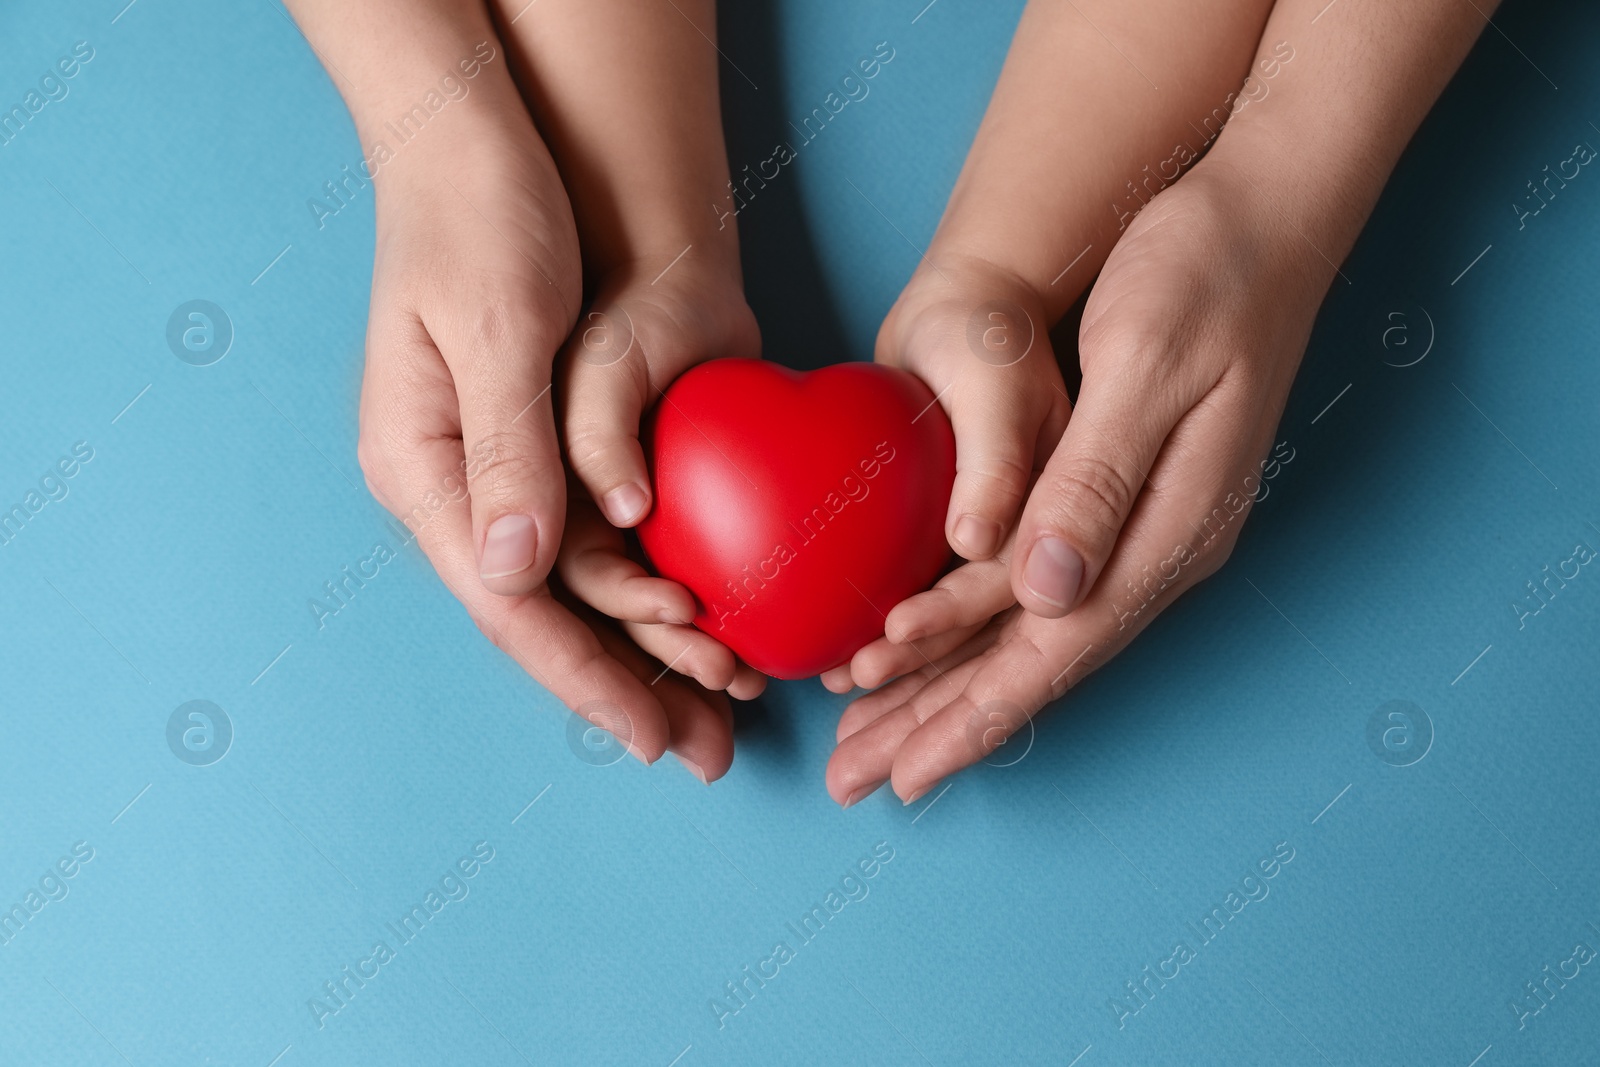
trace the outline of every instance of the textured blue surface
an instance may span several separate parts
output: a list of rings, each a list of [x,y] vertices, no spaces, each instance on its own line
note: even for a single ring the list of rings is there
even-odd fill
[[[1296,449],[1225,571],[1166,615],[1131,650],[1047,714],[1021,763],[977,769],[907,810],[886,794],[841,813],[821,787],[841,700],[810,684],[781,684],[743,714],[733,772],[709,790],[671,764],[590,766],[568,748],[569,715],[485,641],[360,485],[354,421],[374,230],[368,200],[316,227],[304,202],[360,153],[342,103],[299,34],[274,4],[99,0],[8,7],[0,15],[0,103],[18,102],[80,40],[94,56],[0,153],[0,506],[44,502],[0,552],[0,906],[40,904],[0,936],[0,1064],[11,1064],[704,1063],[1472,1063],[1591,1063],[1600,1035],[1600,962],[1583,967],[1520,1029],[1510,1003],[1585,944],[1600,948],[1596,690],[1600,571],[1586,565],[1544,604],[1525,588],[1585,545],[1600,549],[1596,419],[1600,174],[1588,168],[1522,229],[1510,205],[1581,140],[1600,146],[1600,12],[1580,4],[1508,5],[1418,137],[1324,311],[1279,436]],[[1021,6],[954,0],[877,3],[799,1],[724,11],[724,68],[734,166],[763,158],[855,59],[888,40],[897,58],[742,218],[752,293],[774,358],[866,357],[876,325],[935,225]],[[175,359],[165,338],[172,311],[193,298],[220,304],[235,330],[226,358],[202,368]],[[235,733],[221,762],[192,767],[168,748],[167,720],[192,699],[223,707]],[[382,543],[399,554],[320,632],[306,601]],[[1407,767],[1369,747],[1368,724],[1389,700],[1408,701],[1426,754]],[[722,1026],[710,1004],[782,942],[794,953]],[[1206,944],[1194,927],[1276,849],[1294,859],[1237,891],[1256,895]],[[1132,1015],[1110,1005],[1182,940],[1194,955]],[[347,965],[378,969],[320,1029],[308,1004]],[[837,890],[845,904],[808,943],[788,927]],[[409,943],[389,929],[433,890],[440,908]],[[39,485],[76,443],[93,458]]]

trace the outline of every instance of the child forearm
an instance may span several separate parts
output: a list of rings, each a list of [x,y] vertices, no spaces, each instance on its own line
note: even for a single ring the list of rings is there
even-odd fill
[[[557,156],[584,242],[585,268],[591,278],[605,276],[626,261],[685,255],[738,276],[736,228],[720,220],[713,206],[724,201],[728,172],[719,104],[714,0],[640,4],[633,0],[598,0],[534,7],[517,17],[527,0],[505,0],[498,5],[515,69],[536,119]]]
[[[1002,267],[1039,295],[1052,322],[1080,294],[1138,210],[1199,154],[1236,103],[1271,3],[1266,0],[1231,0],[1222,4],[1196,4],[1189,0],[1160,0],[1134,5],[1078,0],[1074,3],[1034,1],[1026,8],[992,100],[929,253],[930,260],[972,258]]]

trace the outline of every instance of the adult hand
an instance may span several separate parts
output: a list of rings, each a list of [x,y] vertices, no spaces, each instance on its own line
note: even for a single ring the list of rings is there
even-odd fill
[[[947,775],[981,759],[1026,719],[1114,655],[1181,593],[1216,570],[1227,559],[1260,483],[1269,447],[1332,268],[1290,228],[1254,206],[1248,178],[1209,159],[1151,202],[1112,253],[1086,307],[1079,340],[1084,381],[1077,408],[1028,500],[1007,565],[971,564],[944,579],[972,587],[956,598],[1015,594],[1020,602],[978,629],[939,590],[910,599],[890,619],[908,630],[965,637],[954,649],[885,639],[859,654],[856,661],[880,676],[904,676],[847,707],[827,776],[829,791],[842,804],[854,803],[887,780],[908,804]],[[1061,566],[1069,552],[1082,562]]]
[[[577,236],[558,174],[525,113],[508,109],[504,113],[457,115],[451,127],[428,130],[435,142],[395,161],[377,180],[377,241],[361,412],[360,462],[375,493],[392,511],[415,506],[465,454],[477,457],[469,480],[471,525],[459,549],[471,556],[480,586],[497,595],[524,595],[540,587],[554,561],[564,522],[565,489],[550,391],[553,357],[573,324],[582,295]]]
[[[441,578],[487,635],[566,705],[615,734],[638,759],[651,763],[670,748],[704,781],[724,773],[732,757],[726,702],[674,677],[651,686],[660,669],[613,628],[558,601],[546,581],[566,525],[566,489],[550,389],[553,359],[572,329],[581,297],[577,236],[558,174],[518,100],[515,108],[486,115],[458,115],[453,126],[430,131],[429,156],[400,157],[378,181],[378,236],[362,407],[360,461],[375,497],[410,526]]]
[[[557,446],[550,383],[553,357],[568,336],[582,299],[578,239],[568,195],[517,88],[487,7],[444,0],[291,0],[295,17],[345,96],[364,146],[375,163],[378,236],[362,403],[361,462],[375,497],[408,524],[441,577],[486,634],[567,705],[618,736],[638,758],[651,763],[670,747],[702,781],[721,775],[732,756],[727,698],[669,676],[606,621],[545,581],[564,533],[566,486]],[[393,116],[415,114],[418,95],[432,85],[450,97],[450,105],[397,146]]]

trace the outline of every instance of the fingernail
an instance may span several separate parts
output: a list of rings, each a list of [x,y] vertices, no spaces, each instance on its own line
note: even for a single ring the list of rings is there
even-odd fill
[[[925,631],[918,629],[913,629],[899,634],[899,643],[905,644],[909,644],[920,640],[926,636]]]
[[[617,487],[605,494],[602,499],[602,506],[608,520],[615,526],[628,526],[642,515],[648,504],[648,496],[637,484],[629,483]]]
[[[954,530],[955,539],[964,547],[968,556],[985,558],[993,554],[997,548],[1001,537],[1001,526],[997,523],[968,514],[961,517]]]
[[[1037,597],[1058,608],[1070,608],[1075,601],[1083,574],[1084,564],[1078,553],[1061,539],[1054,537],[1040,538],[1031,550],[1023,574],[1024,585]]]
[[[643,751],[639,749],[632,744],[627,742],[622,742],[626,750],[636,759],[645,766],[650,766],[653,762],[646,757]],[[612,736],[616,736],[614,732]]]
[[[848,809],[877,790],[883,783],[877,782],[859,788],[848,795],[843,804],[843,808]]]
[[[691,774],[703,784],[709,784],[707,776],[704,770],[696,763],[682,755],[674,752],[673,755]]]
[[[488,528],[480,561],[480,576],[485,579],[505,577],[522,572],[533,565],[537,546],[537,530],[533,519],[525,515],[506,515],[494,521]]]
[[[926,794],[931,787],[926,787],[914,793],[903,801],[903,806],[908,806],[916,801]]]
[[[692,622],[692,618],[684,618],[677,612],[671,609],[663,608],[658,613],[658,619],[661,623],[670,624],[686,625]]]

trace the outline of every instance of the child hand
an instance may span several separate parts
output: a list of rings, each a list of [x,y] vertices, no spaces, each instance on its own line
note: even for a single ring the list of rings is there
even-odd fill
[[[569,525],[556,566],[564,583],[576,597],[615,620],[640,647],[677,672],[694,677],[708,690],[725,690],[737,699],[752,699],[764,689],[765,676],[738,661],[727,647],[691,625],[696,610],[693,595],[680,584],[651,576],[626,550],[623,529],[635,526],[646,516],[654,500],[639,437],[641,419],[669,383],[695,364],[714,358],[759,355],[761,337],[735,271],[691,250],[674,263],[671,254],[624,264],[601,283],[596,301],[582,316],[565,350],[559,370],[563,428],[569,463],[581,485],[569,499]]]
[[[671,251],[630,261],[610,271],[598,284],[596,299],[582,315],[565,347],[558,372],[564,441],[571,469],[614,527],[631,528],[643,520],[653,503],[652,487],[639,439],[641,420],[675,378],[700,362],[724,357],[759,357],[760,330],[743,296],[737,260],[730,263],[691,246],[676,262]]]
[[[624,533],[608,523],[592,503],[575,490],[569,508],[567,529],[557,561],[557,572],[565,588],[579,601],[607,618],[607,622],[633,640],[642,650],[660,661],[656,677],[671,671],[694,679],[707,691],[723,691],[740,700],[754,699],[765,689],[766,676],[739,661],[727,647],[692,625],[695,608],[693,596],[682,585],[650,575],[624,544]]]
[[[571,622],[550,626],[546,636],[584,647],[594,658],[578,672],[616,673],[626,703],[601,700],[575,707],[579,714],[616,735],[636,757],[651,763],[661,750],[648,747],[652,740],[661,743],[703,784],[720,779],[729,770],[734,752],[732,709],[728,698],[752,699],[764,689],[765,677],[736,662],[730,652],[713,639],[690,626],[656,620],[692,613],[692,599],[683,587],[648,575],[622,548],[623,533],[608,524],[577,483],[573,483],[556,576],[551,580],[549,604]],[[586,604],[580,590],[605,611]]]
[[[875,689],[894,679],[940,661],[990,624],[991,619],[1016,604],[1010,584],[1010,561],[1015,539],[1013,532],[992,559],[965,563],[946,574],[929,590],[913,595],[891,609],[885,620],[885,634],[857,651],[848,663],[824,673],[820,679],[828,690],[842,694],[854,688]]]
[[[824,687],[841,694],[857,686],[869,688],[937,659],[959,645],[1013,601],[1008,575],[1009,550],[1023,499],[1069,419],[1070,405],[1045,325],[1045,313],[1031,289],[1001,269],[971,257],[948,257],[920,268],[887,316],[878,336],[876,360],[913,371],[936,393],[951,418],[956,435],[958,472],[944,528],[953,550],[969,560],[929,589],[893,608],[885,620],[885,635],[859,650],[850,662],[822,674]]]
[[[558,563],[567,587],[582,600],[622,620],[626,631],[669,666],[741,696],[758,694],[763,681],[715,640],[688,626],[694,601],[683,587],[649,577],[624,553],[620,531],[642,522],[654,500],[639,438],[641,418],[672,380],[698,362],[725,356],[760,356],[760,334],[743,294],[736,227],[715,207],[725,199],[729,179],[717,89],[716,18],[712,0],[640,5],[629,0],[589,0],[539,9],[536,17],[521,18],[525,3],[496,2],[526,105],[547,138],[568,187],[582,245],[589,302],[564,350],[556,390],[568,464],[599,510],[579,508],[569,534],[579,539]]]
[[[935,393],[952,422],[957,445],[957,474],[945,523],[946,536],[954,552],[969,560],[989,560],[1000,549],[1015,521],[1031,479],[1060,436],[1071,410],[1049,339],[1040,300],[1026,284],[996,266],[972,257],[950,257],[921,266],[888,314],[878,334],[875,360],[915,373]]]
[[[841,803],[853,802],[887,780],[908,803],[943,777],[985,757],[1010,731],[1115,654],[1184,591],[1219,568],[1231,552],[1259,482],[1262,467],[1332,267],[1292,229],[1258,206],[1248,179],[1222,163],[1207,160],[1151,202],[1114,249],[1089,299],[1079,337],[1084,380],[1077,409],[1030,497],[1017,529],[1009,579],[1021,602],[973,633],[971,617],[954,610],[945,614],[950,639],[970,633],[955,649],[943,643],[924,648],[932,661],[846,709],[827,776],[830,793]],[[1045,539],[1055,539],[1083,559],[1075,591],[1057,575],[1039,576],[1026,561]],[[890,615],[910,625],[936,623],[938,592],[907,601]],[[971,576],[993,597],[997,576]],[[904,654],[889,669],[912,666]]]

